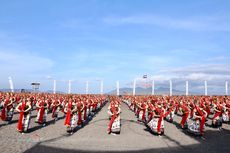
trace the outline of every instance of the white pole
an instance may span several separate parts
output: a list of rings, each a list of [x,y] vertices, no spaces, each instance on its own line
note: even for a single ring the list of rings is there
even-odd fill
[[[186,81],[186,95],[187,97],[189,93],[188,86],[188,81]]]
[[[100,90],[102,96],[103,94],[103,81],[101,79],[101,89]]]
[[[133,86],[133,97],[135,94],[135,90],[136,92],[135,88],[136,90],[136,79],[134,79]]]
[[[172,80],[169,81],[170,85],[170,96],[172,96]]]
[[[68,87],[68,94],[72,93],[71,92],[71,80],[69,80]]]
[[[207,97],[208,94],[207,83],[206,79],[204,82],[205,90],[205,94]]]
[[[119,92],[119,81],[116,82],[117,90],[117,95],[121,94]]]
[[[56,94],[56,80],[54,80],[53,85],[53,94]]]
[[[10,86],[11,92],[14,92],[14,88],[12,78],[10,77],[8,77]]]
[[[226,95],[228,95],[228,81],[225,82]]]
[[[88,94],[89,90],[89,83],[90,82],[86,81],[86,94]]]
[[[152,81],[152,95],[156,94],[155,93],[155,84],[153,79]]]

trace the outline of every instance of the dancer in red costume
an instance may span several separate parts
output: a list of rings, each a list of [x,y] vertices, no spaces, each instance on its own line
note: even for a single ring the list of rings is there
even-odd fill
[[[155,108],[154,104],[155,102],[154,101],[150,102],[149,100],[148,105],[148,119],[147,123],[150,122],[155,114]]]
[[[83,117],[84,121],[86,121],[88,116],[88,109],[89,105],[88,107],[89,103],[88,105],[88,99],[85,97],[84,96],[83,102],[84,106],[83,111]]]
[[[165,114],[165,109],[163,108],[163,104],[159,104],[156,108],[156,113],[155,117],[158,118],[157,128],[157,132],[159,135],[163,133],[162,132],[161,130],[163,129],[161,129],[163,118],[165,117],[164,114],[165,116],[164,112]]]
[[[196,121],[199,121],[200,125],[200,129],[199,130],[201,135],[204,135],[204,125],[206,120],[207,114],[207,112],[197,104],[196,103],[194,112],[193,116]]]
[[[71,99],[69,99],[67,104],[65,106],[64,112],[66,113],[66,117],[64,125],[68,126],[67,127],[67,132],[71,134],[73,134],[74,127],[76,120],[76,116],[77,108],[75,102]]]
[[[1,107],[2,105],[1,115],[1,119],[4,121],[8,121],[8,123],[10,123],[13,117],[14,108],[13,107],[15,101],[11,98],[9,94],[7,93],[6,97],[4,98],[2,98]]]
[[[81,127],[83,122],[82,119],[82,111],[83,111],[85,106],[84,105],[82,101],[81,102],[81,98],[77,103],[76,106],[77,104],[77,112],[78,118],[77,125]]]
[[[42,99],[37,102],[36,105],[36,106],[38,110],[36,121],[37,123],[42,124],[43,124],[44,127],[46,124],[46,120],[48,108],[48,104],[46,99],[44,98],[46,97],[42,97]]]
[[[53,117],[55,122],[56,121],[58,120],[58,114],[61,109],[61,102],[57,99],[59,98],[55,98],[52,103],[51,105],[52,109],[52,119]]]
[[[29,127],[31,110],[32,106],[31,108],[31,103],[29,99],[25,100],[24,98],[22,101],[22,102],[17,105],[16,110],[17,111],[20,113],[18,123],[17,130],[22,133],[24,132],[28,132],[27,131]]]
[[[164,116],[165,116],[166,121],[171,122],[173,122],[174,112],[175,108],[175,104],[172,100],[170,103],[169,101],[166,105],[166,109],[165,107],[166,112]]]
[[[146,112],[146,108],[147,110],[148,106],[145,102],[145,101],[142,102],[137,104],[138,109],[137,113],[138,119],[139,121],[146,122],[146,116],[145,118]],[[141,115],[140,117],[140,113],[141,111]]]
[[[2,121],[6,121],[7,117],[7,109],[6,102],[4,98],[5,97],[2,97],[1,102],[1,119]]]
[[[180,102],[180,106],[182,113],[182,119],[180,123],[183,130],[185,127],[186,129],[185,124],[187,127],[187,119],[189,118],[189,114],[190,114],[189,108],[186,102],[182,103],[184,102]]]
[[[223,106],[220,102],[219,100],[217,103],[217,104],[214,105],[214,115],[212,119],[212,125],[213,127],[217,127],[217,128],[221,129],[222,123],[222,117],[221,119],[222,115]]]
[[[108,108],[109,109],[108,113],[111,117],[110,121],[108,125],[107,133],[109,134],[114,131],[112,131],[112,126],[115,121],[115,120],[120,118],[119,113],[120,115],[121,110],[118,103],[116,102],[111,102]],[[120,131],[121,130],[117,131],[115,131],[119,133]],[[120,124],[119,122],[118,124]],[[119,128],[119,125],[118,126]]]

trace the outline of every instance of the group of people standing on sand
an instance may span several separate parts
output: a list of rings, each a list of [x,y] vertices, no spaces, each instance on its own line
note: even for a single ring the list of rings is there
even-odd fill
[[[106,97],[99,95],[77,95],[57,94],[53,94],[41,93],[37,94],[25,93],[0,93],[0,116],[1,120],[10,124],[12,120],[15,113],[19,113],[19,117],[17,126],[17,130],[22,133],[27,132],[29,128],[31,116],[31,112],[34,110],[37,111],[37,114],[35,122],[42,126],[46,126],[48,113],[50,113],[54,121],[54,122],[58,120],[61,112],[66,118],[64,123],[67,127],[67,132],[72,133],[75,127],[76,121],[78,126],[82,126],[82,125],[88,118],[93,116],[95,112],[99,110],[106,102]]]
[[[195,135],[204,135],[205,131],[205,124],[211,119],[211,127],[221,129],[223,122],[228,123],[230,122],[229,118],[230,114],[230,96],[123,96],[122,98],[117,96],[93,95],[58,94],[36,93],[0,93],[0,119],[8,124],[10,124],[13,118],[14,114],[18,113],[19,115],[17,127],[17,130],[22,133],[27,132],[29,128],[31,117],[31,113],[34,109],[37,115],[36,116],[35,122],[42,126],[46,126],[47,122],[47,115],[50,113],[53,119],[54,123],[59,119],[60,113],[63,113],[65,118],[64,124],[67,128],[67,132],[71,134],[73,133],[76,127],[82,127],[83,124],[105,105],[106,102],[109,101],[108,111],[109,121],[107,132],[108,134],[113,133],[120,133],[121,129],[120,115],[121,111],[121,102],[125,102],[132,111],[133,111],[140,122],[144,122],[147,127],[154,133],[159,135],[164,134],[165,127],[164,120],[173,123],[175,114],[181,116],[180,127]]]
[[[221,129],[222,123],[224,122],[229,123],[230,109],[230,96],[124,96],[123,100],[135,114],[140,122],[144,122],[149,129],[154,133],[159,135],[164,134],[164,120],[169,122],[173,122],[174,115],[177,114],[181,116],[181,120],[180,125],[182,129],[184,129],[193,134],[203,136],[205,131],[205,125],[208,120],[211,120],[212,124],[210,126]]]
[[[92,95],[88,97],[86,96],[73,96],[73,97],[68,99],[68,100],[64,105],[64,111],[66,115],[65,123],[64,123],[67,127],[67,132],[68,132],[72,134],[74,132],[75,124],[76,122],[77,124],[77,126],[82,127],[83,123],[84,122],[88,120],[86,119],[93,117],[97,111],[98,111],[103,107],[106,102],[106,96],[97,95],[92,96]]]

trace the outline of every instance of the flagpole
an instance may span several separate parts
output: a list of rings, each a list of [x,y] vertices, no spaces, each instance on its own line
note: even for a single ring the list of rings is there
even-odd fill
[[[89,83],[90,82],[86,81],[86,94],[88,94],[89,90]]]
[[[226,81],[225,84],[225,90],[227,96],[228,94],[228,81]]]
[[[186,95],[187,97],[189,92],[188,87],[188,81],[186,81]]]
[[[117,96],[119,96],[120,95],[119,90],[119,81],[116,82],[117,90]]]
[[[72,93],[71,92],[71,80],[69,80],[68,87],[68,94]]]
[[[54,80],[53,83],[53,94],[56,94],[56,80]]]
[[[170,96],[172,96],[172,80],[169,80],[170,86]]]
[[[100,90],[102,96],[103,94],[103,81],[101,79],[101,89]]]
[[[8,76],[10,86],[11,92],[14,92],[14,88],[13,83],[11,76],[9,78]]]
[[[136,85],[136,79],[134,79],[133,86],[133,97],[135,95]]]
[[[156,94],[155,93],[155,83],[153,79],[152,81],[152,95]]]
[[[206,79],[204,82],[205,90],[205,94],[207,97],[208,94],[207,83]]]

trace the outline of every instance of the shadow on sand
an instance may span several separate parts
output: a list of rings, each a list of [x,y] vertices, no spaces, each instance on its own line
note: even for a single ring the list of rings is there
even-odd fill
[[[61,139],[66,136],[64,135],[60,137],[49,140],[43,141],[38,143],[33,147],[24,152],[25,153],[38,153],[42,152],[51,153],[75,153],[73,152],[82,153],[108,153],[106,152],[113,153],[117,152],[120,153],[130,153],[128,152],[137,153],[163,153],[161,152],[168,153],[195,153],[193,152],[200,153],[229,153],[230,151],[229,143],[230,141],[230,131],[228,130],[223,129],[220,133],[219,131],[214,131],[210,130],[206,131],[207,135],[207,137],[204,141],[204,139],[195,139],[200,143],[198,144],[189,145],[185,146],[181,145],[178,141],[166,135],[162,136],[162,138],[166,139],[175,143],[179,146],[175,147],[159,148],[146,149],[142,150],[114,151],[99,151],[93,150],[95,151],[89,150],[79,150],[76,148],[75,150],[60,148],[50,147],[45,145],[45,143],[55,142],[57,140]],[[112,148],[110,149],[114,149],[116,148]]]

